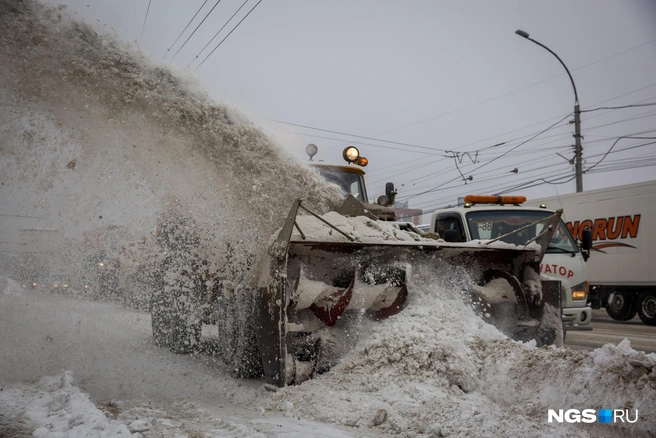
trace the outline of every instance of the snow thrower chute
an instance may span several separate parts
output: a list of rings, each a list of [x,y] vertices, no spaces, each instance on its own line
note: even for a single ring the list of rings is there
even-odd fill
[[[560,312],[560,282],[540,280],[539,265],[560,217],[561,211],[545,220],[544,232],[534,240],[541,246],[515,246],[500,242],[480,241],[465,243],[447,243],[400,230],[395,223],[374,220],[369,216],[348,217],[333,211],[321,217],[304,207],[299,198],[294,203],[283,227],[267,248],[267,255],[261,258],[255,272],[255,295],[257,340],[267,383],[280,387],[305,380],[331,360],[324,356],[339,347],[340,332],[348,330],[349,321],[365,316],[376,320],[389,317],[403,310],[408,293],[406,276],[414,266],[455,266],[467,272],[475,282],[469,292],[481,313],[510,337],[524,341],[535,339],[539,345],[563,342]],[[298,215],[299,209],[305,210],[309,215]]]

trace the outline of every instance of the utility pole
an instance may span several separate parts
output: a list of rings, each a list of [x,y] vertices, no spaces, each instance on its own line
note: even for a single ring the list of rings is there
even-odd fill
[[[520,36],[542,47],[554,55],[565,69],[570,79],[574,91],[575,99],[574,112],[575,136],[575,154],[574,158],[575,164],[576,192],[583,192],[582,169],[582,150],[583,150],[581,142],[581,124],[580,115],[581,113],[578,100],[578,96],[575,84],[570,71],[558,55],[546,46],[531,38],[528,33],[522,30],[516,30],[515,33]]]
[[[580,117],[581,111],[578,102],[574,105],[575,140],[575,165],[576,187],[576,192],[583,192],[582,169],[582,155],[581,132],[581,124]]]

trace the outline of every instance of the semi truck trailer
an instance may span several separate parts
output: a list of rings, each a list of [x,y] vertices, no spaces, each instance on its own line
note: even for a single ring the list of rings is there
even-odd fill
[[[569,231],[579,239],[584,229],[591,229],[593,245],[587,265],[588,284],[589,288],[588,303],[594,309],[605,308],[610,317],[619,321],[627,321],[638,315],[642,322],[649,325],[656,325],[656,180],[640,183],[612,187],[528,201],[527,205],[537,206],[544,205],[550,209],[563,209],[563,218]]]

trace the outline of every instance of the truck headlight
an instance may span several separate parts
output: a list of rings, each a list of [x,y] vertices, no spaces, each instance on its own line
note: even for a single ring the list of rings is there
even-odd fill
[[[587,298],[588,290],[588,286],[587,282],[584,282],[574,286],[572,289],[572,299],[575,300],[586,300]]]
[[[343,150],[343,159],[349,163],[356,161],[360,155],[359,156],[359,151],[356,147],[352,146],[349,146]]]

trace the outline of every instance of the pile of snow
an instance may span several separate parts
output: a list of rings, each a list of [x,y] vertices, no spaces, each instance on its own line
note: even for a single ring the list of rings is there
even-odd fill
[[[453,294],[455,284],[449,284],[446,289],[430,284],[410,294],[408,307],[401,313],[371,327],[371,335],[362,339],[355,350],[331,371],[301,385],[280,390],[265,404],[268,410],[289,412],[298,417],[350,426],[360,430],[373,430],[402,436],[587,436],[612,435],[621,436],[640,436],[654,430],[656,420],[656,354],[645,355],[630,348],[627,340],[616,346],[608,345],[591,353],[552,347],[536,348],[533,342],[524,344],[510,340],[479,318]],[[619,425],[596,424],[566,425],[546,422],[548,409],[587,409],[618,408],[639,410],[639,423]]]
[[[68,371],[61,375],[42,377],[35,386],[19,385],[4,389],[0,394],[0,405],[9,406],[15,411],[12,421],[5,431],[24,432],[32,431],[32,437],[41,438],[58,436],[77,437],[137,437],[141,436],[138,432],[147,430],[153,425],[143,420],[136,420],[127,425],[118,421],[108,419],[89,399],[88,395],[80,391],[75,382],[71,372]]]
[[[400,229],[398,223],[373,220],[365,216],[347,217],[335,212],[329,212],[320,217],[324,220],[311,215],[300,215],[295,219],[299,229],[295,228],[292,236],[292,240],[331,241],[344,241],[348,238],[341,233],[344,233],[359,242],[417,242],[436,243],[434,239],[426,239],[413,232]],[[302,230],[303,236],[299,233],[298,229]]]

